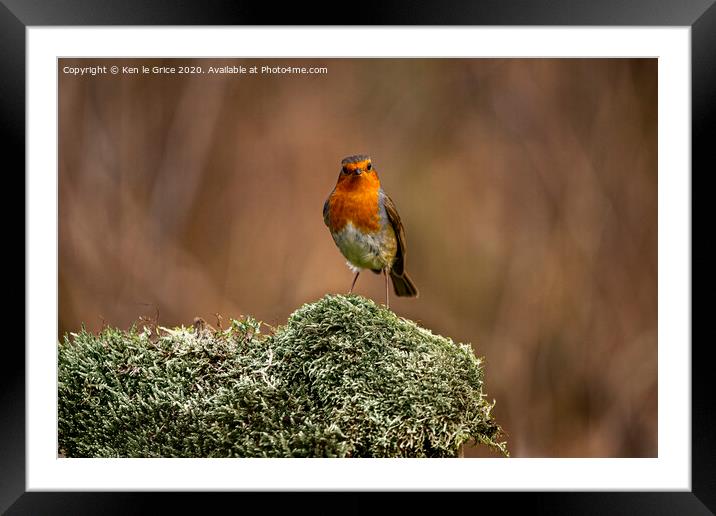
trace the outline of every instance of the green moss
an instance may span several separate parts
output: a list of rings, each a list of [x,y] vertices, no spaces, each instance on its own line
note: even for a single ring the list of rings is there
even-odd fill
[[[59,443],[66,456],[76,457],[456,457],[461,444],[472,441],[495,447],[507,454],[505,444],[497,441],[501,431],[490,415],[492,404],[486,401],[482,391],[483,368],[469,346],[436,335],[359,296],[328,296],[302,307],[271,335],[260,335],[260,324],[251,318],[231,322],[229,329],[215,331],[192,328],[163,329],[133,328],[126,332],[107,328],[97,335],[84,331],[65,338],[59,347]]]

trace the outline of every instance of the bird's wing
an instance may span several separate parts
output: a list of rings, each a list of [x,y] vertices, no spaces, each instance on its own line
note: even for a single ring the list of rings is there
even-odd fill
[[[384,205],[389,221],[395,233],[397,239],[398,245],[395,262],[392,267],[392,271],[399,275],[403,275],[405,255],[406,254],[405,243],[405,232],[401,220],[394,203],[388,195],[381,191]]]
[[[323,216],[324,222],[326,226],[329,226],[329,205],[330,195],[326,200],[323,207]]]

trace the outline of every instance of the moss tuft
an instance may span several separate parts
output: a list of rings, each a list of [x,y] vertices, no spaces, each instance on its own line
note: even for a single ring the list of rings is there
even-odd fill
[[[482,392],[483,368],[469,346],[434,334],[363,297],[335,295],[301,307],[271,335],[261,335],[259,323],[253,319],[234,320],[226,330],[214,331],[194,327],[117,330],[108,328],[96,335],[85,331],[65,337],[59,348],[59,446],[70,457],[453,457],[462,444],[472,441],[495,447],[507,454],[506,445],[497,441],[501,431],[490,415],[492,404],[487,402]]]

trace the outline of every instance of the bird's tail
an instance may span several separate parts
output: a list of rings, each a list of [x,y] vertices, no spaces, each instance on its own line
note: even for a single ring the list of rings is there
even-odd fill
[[[418,290],[406,272],[399,276],[391,271],[390,275],[396,295],[400,297],[418,297]]]

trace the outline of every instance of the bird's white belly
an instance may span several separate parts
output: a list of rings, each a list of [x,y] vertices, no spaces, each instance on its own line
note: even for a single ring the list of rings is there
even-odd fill
[[[386,252],[386,248],[390,248],[395,246],[386,245],[387,232],[381,231],[374,233],[361,233],[350,221],[340,231],[333,234],[334,241],[342,253],[348,261],[348,265],[354,270],[359,269],[382,269],[389,266],[391,258],[390,251]]]

